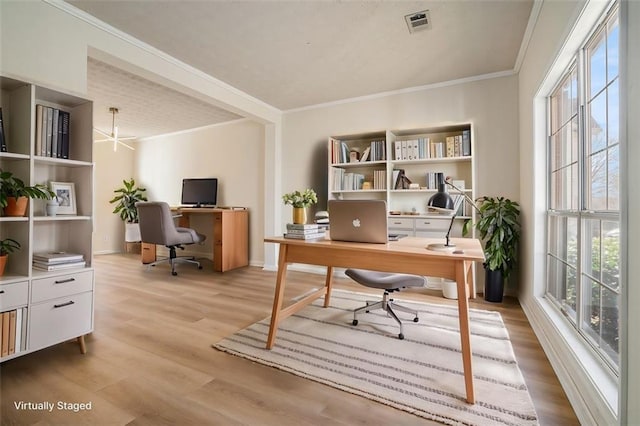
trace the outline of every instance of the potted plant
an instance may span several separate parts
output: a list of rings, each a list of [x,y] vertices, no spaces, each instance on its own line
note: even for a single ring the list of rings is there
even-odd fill
[[[485,244],[485,289],[484,296],[485,300],[493,302],[502,302],[504,288],[504,281],[508,279],[516,264],[517,251],[520,235],[520,225],[519,220],[520,208],[518,203],[502,197],[484,197],[476,199],[480,217],[474,225]]]
[[[138,212],[135,204],[140,201],[147,201],[145,194],[146,189],[141,187],[137,187],[134,179],[132,178],[128,181],[123,179],[123,187],[114,190],[115,196],[108,202],[115,205],[113,213],[118,215],[125,223],[125,242],[137,242],[141,240],[139,226]]]
[[[8,258],[8,254],[12,253],[20,248],[20,244],[17,241],[10,238],[5,238],[7,239],[0,240],[0,277],[4,274],[5,269]]]
[[[317,193],[312,189],[307,188],[303,191],[296,191],[282,195],[282,198],[285,205],[293,205],[293,223],[300,224],[306,223],[306,208],[311,205],[317,203]]]
[[[0,169],[0,207],[2,207],[5,216],[21,217],[25,215],[29,198],[36,199],[42,199],[47,200],[55,197],[55,193],[45,185],[39,184],[31,186],[27,186],[24,181],[16,177],[10,171],[4,171]]]

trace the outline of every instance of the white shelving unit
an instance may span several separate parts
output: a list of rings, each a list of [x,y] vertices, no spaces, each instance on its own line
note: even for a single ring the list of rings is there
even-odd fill
[[[475,199],[475,182],[474,141],[472,124],[467,123],[424,128],[392,130],[330,137],[328,143],[328,189],[329,199],[381,199],[386,201],[390,213],[388,223],[389,231],[424,237],[444,237],[450,223],[450,217],[427,212],[427,201],[438,190],[434,187],[429,187],[426,174],[440,172],[453,180],[464,183],[464,191],[471,199]],[[359,183],[353,186],[344,187],[345,176],[351,173],[361,175],[356,181],[369,182],[373,188],[375,171],[384,171],[384,189],[364,189]],[[351,161],[350,152],[356,152],[361,156],[368,149],[371,154],[373,141],[383,141],[383,158],[373,161]],[[465,203],[462,213],[456,217],[451,236],[461,236],[464,220],[473,218],[475,213],[472,207]],[[419,185],[419,189],[395,189],[394,170],[403,169],[406,175],[412,183]],[[422,139],[422,149],[417,149],[410,155],[400,153],[396,157],[396,142],[416,141]],[[453,141],[454,146],[447,157],[447,140]],[[462,146],[463,137],[467,138],[466,147]],[[454,196],[455,191],[448,187],[448,191]],[[440,145],[440,157],[435,148]],[[457,137],[459,147],[455,147]]]
[[[0,239],[13,238],[21,244],[21,250],[10,254],[5,273],[0,279],[0,312],[20,310],[22,318],[20,331],[22,346],[13,354],[0,357],[0,362],[78,337],[84,351],[83,336],[93,331],[94,318],[94,273],[92,265],[93,200],[93,178],[94,172],[92,130],[93,105],[91,101],[14,79],[0,76],[1,104],[8,152],[0,153],[0,169],[11,172],[30,185],[53,182],[74,182],[76,199],[77,215],[45,216],[45,200],[30,200],[26,217],[0,217]],[[69,159],[42,157],[36,151],[36,108],[38,104],[70,112],[69,143]],[[49,272],[32,269],[33,252],[63,251],[83,254],[87,267]]]

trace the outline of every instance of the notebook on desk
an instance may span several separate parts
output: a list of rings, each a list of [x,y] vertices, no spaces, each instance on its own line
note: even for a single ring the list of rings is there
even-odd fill
[[[387,228],[387,213],[386,202],[383,200],[329,200],[328,204],[330,224],[330,239],[337,241],[342,241],[372,243],[385,243],[388,241]]]

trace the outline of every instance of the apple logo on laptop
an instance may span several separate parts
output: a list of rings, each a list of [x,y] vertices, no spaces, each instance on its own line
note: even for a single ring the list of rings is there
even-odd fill
[[[357,218],[353,220],[352,223],[355,228],[359,228],[361,225],[360,220]]]

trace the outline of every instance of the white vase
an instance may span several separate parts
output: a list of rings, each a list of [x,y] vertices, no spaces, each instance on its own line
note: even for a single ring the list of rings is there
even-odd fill
[[[141,241],[141,237],[139,224],[137,223],[125,223],[125,241],[128,242],[137,242]]]
[[[46,208],[45,206],[47,216],[56,216],[58,208],[58,202],[54,200],[51,200],[46,203]]]

